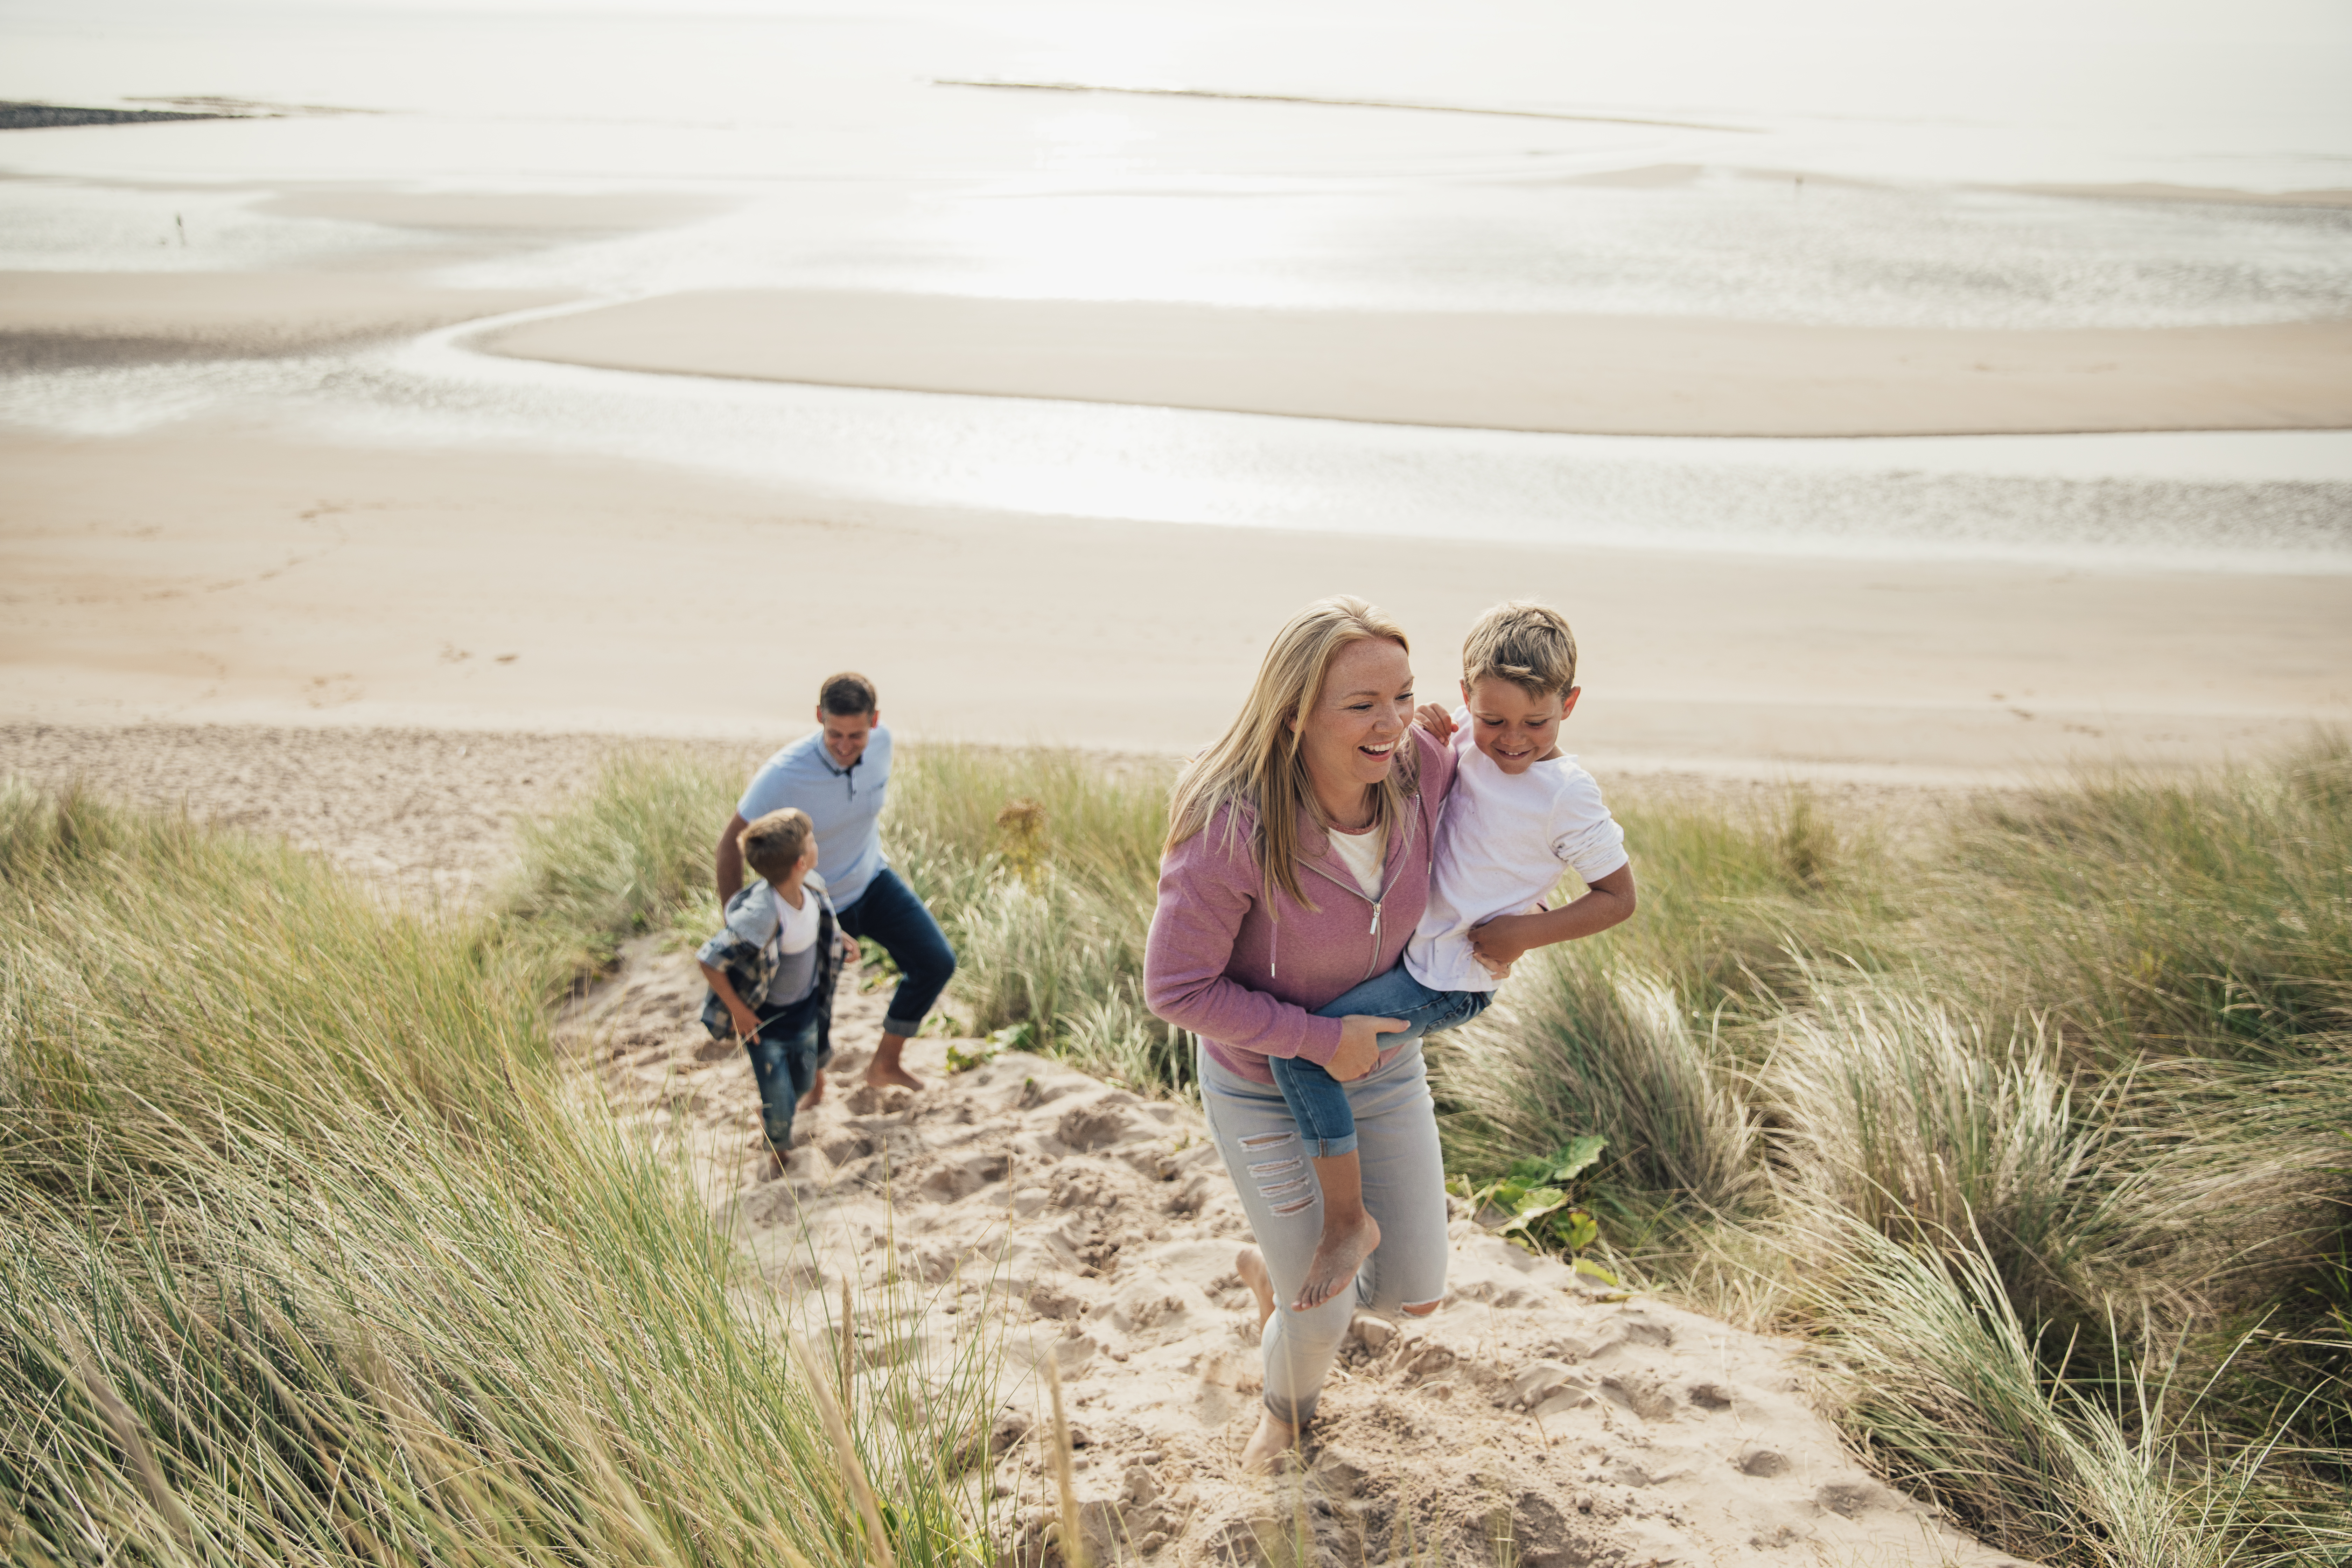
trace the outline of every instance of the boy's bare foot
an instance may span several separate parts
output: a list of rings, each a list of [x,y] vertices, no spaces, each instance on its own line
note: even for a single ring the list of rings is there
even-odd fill
[[[1302,1312],[1318,1307],[1351,1283],[1363,1262],[1380,1246],[1381,1235],[1376,1220],[1360,1209],[1353,1216],[1333,1216],[1327,1214],[1325,1226],[1300,1292],[1290,1310]]]
[[[826,1097],[827,1080],[824,1071],[820,1070],[815,1074],[814,1085],[798,1101],[798,1106],[803,1110],[824,1103]]]
[[[1258,1249],[1254,1247],[1243,1247],[1236,1255],[1236,1271],[1254,1294],[1256,1302],[1258,1325],[1262,1331],[1274,1310],[1274,1295],[1271,1279]]]
[[[885,1034],[882,1037],[874,1058],[866,1070],[865,1083],[875,1088],[895,1087],[919,1091],[924,1088],[923,1083],[905,1069],[900,1061],[906,1037]]]
[[[1276,1418],[1269,1411],[1262,1411],[1260,1421],[1241,1455],[1241,1468],[1247,1474],[1273,1474],[1286,1467],[1299,1442],[1298,1429]]]

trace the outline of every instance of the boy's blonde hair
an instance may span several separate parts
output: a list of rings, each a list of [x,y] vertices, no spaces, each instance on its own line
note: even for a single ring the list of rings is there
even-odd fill
[[[738,838],[745,862],[764,880],[772,884],[791,876],[814,837],[814,824],[806,813],[797,808],[786,807],[766,814],[747,826]]]
[[[1267,901],[1276,889],[1310,909],[1297,869],[1300,813],[1322,820],[1301,751],[1303,736],[1290,724],[1318,700],[1332,660],[1343,647],[1360,640],[1383,639],[1410,653],[1404,632],[1391,618],[1358,597],[1339,595],[1315,602],[1300,611],[1275,636],[1244,708],[1221,739],[1185,767],[1175,786],[1167,850],[1207,830],[1222,811],[1235,808],[1223,824],[1227,844],[1246,830]],[[1407,819],[1408,798],[1417,787],[1414,750],[1409,743],[1397,746],[1397,763],[1373,792],[1376,822],[1392,832]]]
[[[1511,682],[1537,698],[1565,694],[1575,683],[1578,655],[1574,636],[1566,619],[1552,608],[1534,602],[1512,601],[1498,605],[1486,611],[1466,637],[1462,654],[1464,685],[1474,688],[1480,679],[1497,679]]]

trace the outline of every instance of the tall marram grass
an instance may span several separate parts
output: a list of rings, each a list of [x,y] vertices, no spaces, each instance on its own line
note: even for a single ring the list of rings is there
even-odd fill
[[[958,950],[964,978],[958,994],[965,1025],[981,1032],[1029,1024],[1039,1045],[1064,1054],[1087,1070],[1145,1092],[1185,1086],[1192,1072],[1180,1034],[1151,1015],[1141,999],[1141,973],[1172,768],[1153,760],[1108,764],[1077,752],[1049,750],[935,749],[914,752],[896,777],[885,838],[894,860],[938,913]]]
[[[1635,920],[1594,940],[1530,956],[1482,1019],[1430,1047],[1450,1164],[1477,1178],[1595,1132],[1611,1147],[1583,1197],[1608,1221],[1602,1243],[1636,1281],[1748,1321],[1815,1337],[1845,1398],[1843,1420],[1884,1468],[2017,1553],[2088,1568],[2352,1561],[2352,743],[2324,735],[2282,758],[2190,777],[2115,772],[2026,794],[1954,802],[1944,825],[1892,836],[1798,789],[1759,809],[1620,798],[1643,901]],[[963,960],[950,1004],[970,1028],[1031,1025],[1037,1044],[1140,1089],[1187,1092],[1183,1042],[1138,999],[1168,772],[1052,752],[907,749],[884,830],[892,858],[938,910]],[[707,920],[709,846],[740,780],[646,757],[617,765],[590,801],[535,839],[524,907],[584,953],[652,922]]]
[[[1590,1199],[1628,1214],[1618,1260],[1655,1289],[1823,1338],[1843,1371],[1847,1424],[1885,1466],[2014,1552],[2101,1568],[2257,1562],[2352,1563],[2351,1146],[2345,1138],[2352,1071],[2352,750],[2326,736],[2274,763],[2182,778],[2118,773],[1958,806],[1948,828],[1898,849],[1824,822],[1801,795],[1775,816],[1625,813],[1645,906],[1633,923],[1589,942],[1533,956],[1479,1024],[1433,1047],[1451,1156],[1479,1174],[1587,1132],[1609,1137],[1614,1157]]]
[[[543,1016],[551,950],[486,926],[404,918],[313,858],[236,835],[0,786],[0,1206],[10,1215],[0,1266],[0,1534],[12,1563],[490,1564],[866,1563],[878,1560],[801,1377],[743,1282],[743,1262],[676,1168],[625,1140],[553,1061]],[[955,1440],[986,1408],[972,1367],[867,1374],[854,1403],[861,1462],[893,1500],[887,1544],[901,1563],[971,1563],[985,1528],[959,1487]],[[900,1419],[921,1396],[929,1426]]]
[[[1974,898],[1937,920],[1937,936],[1957,944],[1987,1005],[2045,1008],[2079,1047],[2119,1061],[2152,1050],[2270,1058],[2304,1057],[2314,1040],[2352,1032],[2352,735],[2326,733],[2270,766],[2241,766],[2185,783],[2121,771],[2088,778],[2075,787],[2043,791],[2022,804],[1987,803],[1958,836],[1953,857]]]
[[[1087,1070],[1145,1091],[1185,1083],[1192,1070],[1177,1034],[1143,1006],[1139,980],[1171,768],[1154,759],[1112,763],[1061,749],[904,748],[897,754],[883,836],[890,862],[933,910],[959,956],[960,976],[950,1000],[958,1026],[982,1034],[1026,1024],[1037,1047],[1063,1053]],[[590,791],[562,813],[524,830],[523,867],[503,906],[576,973],[594,968],[629,934],[673,924],[698,931],[718,921],[711,879],[715,844],[744,782],[741,773],[674,752],[642,751],[616,755]]]

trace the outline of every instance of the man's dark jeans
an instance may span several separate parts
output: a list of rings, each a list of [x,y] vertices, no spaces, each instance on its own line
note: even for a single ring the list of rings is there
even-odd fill
[[[856,902],[836,910],[841,928],[854,937],[874,941],[882,947],[903,975],[882,1026],[885,1033],[912,1037],[956,970],[956,959],[935,919],[919,899],[891,869],[880,869]]]
[[[792,1131],[798,1102],[814,1086],[830,1050],[820,1051],[819,993],[814,992],[798,1002],[779,1007],[762,1006],[756,1011],[761,1028],[744,1041],[761,1100],[764,1135],[779,1153],[791,1147]]]

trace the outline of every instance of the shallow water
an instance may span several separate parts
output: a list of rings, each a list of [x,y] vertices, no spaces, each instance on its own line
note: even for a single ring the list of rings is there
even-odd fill
[[[490,15],[431,5],[154,5],[1,7],[0,96],[98,103],[201,92],[373,112],[8,133],[1,161],[0,269],[203,270],[416,263],[453,285],[572,289],[609,300],[690,287],[826,287],[1331,308],[1548,310],[1935,327],[2151,327],[2295,321],[2352,314],[2352,209],[2073,200],[2014,186],[2132,180],[2271,189],[2352,186],[2351,16],[2321,5],[1990,5],[1960,18],[1815,0],[1759,15],[1713,0],[1619,13],[1598,5],[1232,4],[991,6],[709,5],[688,18],[636,8],[518,5]],[[404,349],[307,359],[49,371],[0,383],[0,419],[87,434],[220,416],[384,443],[471,443],[622,454],[756,479],[839,510],[868,503],[1008,511],[1700,549],[2023,557],[2119,565],[2352,570],[2352,437],[2342,433],[1762,441],[1536,436],[664,377],[496,361],[443,332]],[[708,198],[709,216],[627,235],[488,236],[341,217],[316,194],[381,185],[419,191],[670,193]],[[1013,79],[1341,97],[1601,117],[1576,120],[937,86],[939,79]]]

